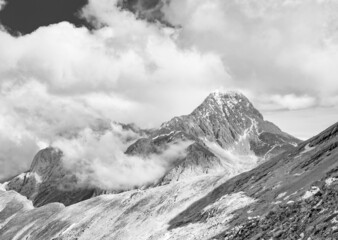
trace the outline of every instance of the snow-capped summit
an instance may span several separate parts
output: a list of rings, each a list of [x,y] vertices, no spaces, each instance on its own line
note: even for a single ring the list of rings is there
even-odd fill
[[[178,179],[184,176],[200,175],[202,173],[209,173],[215,170],[226,170],[232,173],[237,173],[254,166],[260,160],[266,160],[288,148],[291,148],[299,142],[299,140],[283,132],[274,124],[264,120],[262,115],[242,93],[232,91],[228,92],[221,92],[217,91],[210,94],[206,98],[191,114],[182,116],[176,117],[167,122],[163,123],[159,129],[154,131],[149,138],[144,138],[139,140],[128,148],[127,153],[145,155],[165,145],[180,139],[187,139],[193,141],[194,148],[190,147],[185,161],[180,161],[180,164],[174,168],[175,174],[169,171],[168,175],[172,179]],[[245,156],[246,160],[242,162],[238,159],[235,161],[243,163],[235,166],[221,155],[229,151],[233,154],[241,156]],[[184,173],[186,169],[189,169],[189,174]]]
[[[210,105],[210,102],[214,101],[215,102],[221,107],[226,107],[231,109],[236,107],[241,106],[248,108],[253,108],[253,106],[249,100],[245,95],[240,92],[236,91],[228,91],[222,92],[218,90],[208,95],[210,96],[206,98],[205,102],[206,100]]]
[[[208,95],[208,96],[199,107],[194,110],[193,114],[201,114],[202,117],[208,116],[212,113],[219,113],[227,117],[231,115],[237,114],[241,115],[245,114],[249,112],[252,114],[257,115],[258,117],[263,119],[263,116],[259,112],[253,105],[245,95],[240,92],[236,91],[223,91],[217,90]]]
[[[246,98],[246,97],[242,92],[235,90],[228,90],[226,91],[217,89],[209,94],[209,97],[220,98],[228,97],[229,98],[234,98],[238,97],[242,98]]]

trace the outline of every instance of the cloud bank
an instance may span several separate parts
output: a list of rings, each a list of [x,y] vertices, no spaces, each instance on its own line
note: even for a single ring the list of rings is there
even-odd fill
[[[161,6],[161,17],[178,28],[171,28],[156,22],[150,23],[137,18],[134,14],[116,7],[117,0],[91,1],[82,11],[82,16],[97,27],[93,30],[63,22],[40,28],[30,34],[14,37],[4,30],[0,30],[0,131],[3,148],[0,157],[1,168],[0,177],[6,177],[19,171],[11,167],[20,163],[20,169],[27,168],[37,150],[56,141],[67,132],[81,131],[99,119],[106,119],[124,122],[135,122],[143,127],[155,127],[174,116],[189,113],[214,89],[242,89],[260,110],[271,111],[310,109],[325,107],[329,110],[338,103],[337,62],[338,58],[337,17],[338,4],[334,1],[303,1],[291,0],[271,1],[173,0]]]
[[[182,27],[177,41],[183,47],[194,45],[200,52],[213,52],[219,55],[235,81],[235,87],[246,88],[252,91],[255,99],[263,109],[270,99],[281,107],[287,109],[299,109],[311,107],[315,105],[328,106],[337,104],[335,98],[338,92],[338,85],[337,81],[338,71],[334,64],[338,61],[337,22],[336,12],[338,8],[338,1],[318,1],[314,0],[304,1],[290,0],[272,1],[230,1],[214,0],[204,1],[172,0],[163,10],[168,21]],[[284,104],[280,101],[276,101],[276,95],[289,100],[291,95],[298,100],[297,104]],[[298,101],[305,96],[312,98],[311,104],[307,101]],[[265,102],[258,98],[262,94],[266,95]]]
[[[183,113],[191,110],[195,103],[200,101],[200,95],[206,96],[208,92],[217,87],[228,77],[219,58],[214,54],[202,54],[192,48],[183,50],[177,47],[171,30],[139,20],[131,13],[119,10],[110,0],[101,5],[89,5],[83,15],[95,15],[98,21],[106,26],[93,31],[83,28],[77,28],[70,23],[64,22],[40,28],[31,34],[15,37],[4,31],[0,31],[0,92],[1,132],[3,145],[9,145],[0,160],[5,166],[9,162],[21,163],[20,170],[4,167],[0,173],[1,177],[6,177],[28,168],[34,154],[40,147],[47,146],[64,133],[82,129],[99,119],[107,119],[123,122],[135,122],[144,127],[152,127],[173,116],[176,111]],[[25,155],[14,154],[23,148],[23,144],[28,148]],[[181,104],[182,98],[187,97],[187,89],[193,94]],[[111,8],[105,8],[107,3]]]
[[[55,141],[52,146],[63,150],[63,165],[78,177],[80,186],[94,186],[103,189],[124,190],[136,187],[141,187],[155,182],[163,176],[177,160],[184,158],[186,154],[186,148],[192,143],[188,141],[183,141],[171,143],[158,154],[153,154],[146,157],[133,156],[124,154],[124,152],[129,145],[131,140],[141,136],[136,136],[134,132],[122,130],[121,127],[113,126],[112,130],[100,134],[88,128],[81,131],[75,138],[67,139],[60,139]]]

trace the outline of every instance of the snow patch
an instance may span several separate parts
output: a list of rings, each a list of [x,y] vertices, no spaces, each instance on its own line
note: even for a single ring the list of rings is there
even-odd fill
[[[32,178],[31,177],[35,179],[37,184],[42,183],[42,179],[40,175],[35,172],[30,172],[28,173],[27,173],[26,177]]]
[[[253,169],[256,165],[257,167],[258,159],[254,154],[242,155],[236,154],[232,151],[223,149],[221,146],[216,143],[208,141],[209,140],[204,139],[204,142],[212,153],[220,159],[222,164],[224,168],[223,170],[225,169],[230,172],[230,176],[234,176],[240,173]]]
[[[244,192],[237,192],[239,193],[234,193],[229,195],[225,195],[220,198],[219,200],[203,209],[203,212],[208,212],[208,211],[217,209],[218,210],[225,210],[225,208],[228,213],[230,213],[238,209],[251,204],[256,201],[256,200],[247,196],[246,196]]]
[[[310,147],[308,143],[304,148],[304,150],[300,152],[300,156],[303,155],[303,154],[313,150],[315,147]]]
[[[302,198],[303,199],[307,199],[311,197],[320,191],[320,189],[316,186],[312,186],[311,190],[307,191],[306,192]]]
[[[275,148],[280,146],[281,145],[277,145],[273,146],[270,150],[266,152],[263,158],[265,160],[267,160],[269,157],[269,155]]]
[[[163,137],[173,135],[171,134],[175,133],[175,131],[171,131],[170,133],[165,134],[161,134],[151,139],[154,140],[155,140],[160,137]]]
[[[231,109],[233,109],[234,108],[236,104],[237,104],[242,101],[241,100],[240,98],[244,96],[242,93],[234,91],[228,91],[224,92],[217,90],[216,91],[212,93],[212,95],[219,106],[222,107],[225,105]],[[226,97],[226,102],[225,100]]]
[[[283,197],[288,193],[286,192],[282,192],[284,193],[280,193],[276,198],[277,199],[279,199]]]
[[[8,182],[4,182],[6,183],[0,184],[0,191],[7,191],[7,188]]]
[[[327,179],[326,178],[325,182],[327,186],[330,186],[333,182],[337,181],[337,178],[331,177]]]
[[[212,228],[215,233],[217,233],[217,230],[222,229],[226,223],[230,221],[233,217],[232,213],[237,210],[245,207],[255,202],[256,200],[247,196],[246,196],[244,192],[232,193],[234,194],[226,195],[222,196],[219,200],[203,209],[203,214],[207,215],[206,223]],[[203,238],[195,238],[198,239],[205,239]]]
[[[334,223],[338,223],[338,221],[336,217],[332,219],[331,222],[331,223],[336,224]]]
[[[25,176],[26,178],[26,173],[22,173],[18,175],[17,178],[20,178],[18,179],[24,180]]]

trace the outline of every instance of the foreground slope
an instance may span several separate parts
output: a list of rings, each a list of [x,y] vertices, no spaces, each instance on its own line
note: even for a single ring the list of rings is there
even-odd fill
[[[36,240],[59,239],[158,239],[194,239],[199,235],[201,240],[210,237],[220,232],[219,223],[226,223],[231,217],[231,212],[255,201],[241,193],[230,195],[224,198],[222,203],[205,210],[210,213],[221,207],[225,211],[216,217],[208,219],[207,222],[195,224],[182,228],[168,231],[168,222],[194,202],[204,196],[216,186],[223,182],[222,177],[210,176],[188,182],[184,181],[145,190],[134,190],[112,195],[103,195],[66,207],[56,203],[48,204],[39,208],[33,208],[27,199],[23,199],[18,193],[12,191],[8,192],[0,192],[0,206],[2,210],[0,214],[0,239],[32,239]],[[30,207],[22,207],[26,205]]]
[[[297,149],[289,151],[263,164],[249,172],[240,175],[221,185],[205,197],[196,202],[180,214],[170,221],[170,229],[182,228],[190,224],[202,223],[205,219],[204,209],[220,201],[224,196],[241,192],[254,199],[255,203],[234,213],[235,217],[231,221],[229,226],[224,225],[225,231],[213,237],[213,239],[338,239],[337,222],[338,208],[336,204],[338,199],[338,123],[316,136],[301,144]]]

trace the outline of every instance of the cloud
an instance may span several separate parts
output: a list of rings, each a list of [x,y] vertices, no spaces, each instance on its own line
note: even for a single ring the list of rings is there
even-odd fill
[[[81,102],[94,111],[115,119],[119,121],[129,121],[136,118],[127,114],[133,113],[137,116],[138,124],[152,126],[175,115],[176,111],[184,113],[195,107],[208,92],[219,86],[225,81],[230,81],[220,59],[217,55],[209,53],[202,54],[193,49],[178,49],[171,35],[164,30],[136,19],[133,15],[115,10],[120,14],[121,22],[116,26],[105,27],[93,32],[83,28],[76,28],[67,22],[41,28],[29,35],[15,38],[4,32],[0,32],[0,38],[3,43],[0,48],[2,53],[0,57],[2,64],[0,68],[1,87],[9,91],[13,88],[18,88],[34,82],[39,83],[52,98],[70,98],[75,102]],[[158,113],[150,118],[146,112],[150,109]],[[105,99],[108,104],[96,105],[100,99]],[[186,104],[175,110],[174,106],[179,106],[184,98]],[[185,99],[185,94],[188,89],[191,98]],[[126,29],[126,25],[131,27]]]
[[[0,0],[0,12],[5,5],[6,4],[5,0]]]
[[[338,85],[336,79],[338,73],[335,64],[337,60],[337,30],[336,11],[338,7],[334,1],[263,1],[173,0],[163,5],[162,12],[166,20],[180,27],[176,29],[138,19],[134,14],[116,7],[117,0],[92,1],[82,10],[82,16],[96,25],[97,29],[91,30],[64,22],[40,28],[30,34],[14,37],[4,30],[0,31],[0,117],[2,142],[8,146],[2,157],[13,162],[23,162],[22,168],[27,167],[27,159],[32,159],[36,147],[51,144],[65,133],[84,130],[98,119],[106,119],[124,122],[135,122],[143,127],[155,127],[174,116],[189,113],[214,89],[243,89],[260,109],[274,110],[311,108],[315,106],[333,106],[337,104]],[[27,146],[27,155],[16,155],[16,151]]]
[[[124,131],[116,125],[111,131],[108,131],[103,134],[99,134],[88,128],[81,131],[76,138],[66,139],[60,139],[54,142],[52,145],[62,150],[63,154],[63,162],[65,167],[75,173],[79,180],[80,185],[99,187],[103,189],[122,190],[139,187],[156,182],[159,179],[167,172],[174,162],[186,156],[185,149],[192,143],[187,141],[175,142],[169,145],[159,154],[154,154],[143,158],[136,156],[130,156],[123,153],[130,142],[125,140],[130,138],[131,132]]]
[[[266,107],[271,110],[277,110],[286,109],[291,110],[306,109],[317,105],[317,102],[315,98],[310,96],[304,95],[298,96],[294,94],[288,94],[286,95],[276,95],[268,96],[270,100],[263,99],[263,101]],[[270,102],[271,105],[269,106],[265,103]]]
[[[22,163],[21,169],[27,168],[37,148],[54,142],[57,137],[68,132],[78,131],[87,127],[98,119],[106,119],[123,122],[135,122],[143,127],[153,127],[178,114],[189,112],[211,91],[230,79],[219,57],[212,53],[201,53],[193,48],[181,49],[175,44],[175,31],[139,20],[131,13],[118,9],[115,5],[115,1],[92,1],[84,11],[86,17],[95,16],[102,26],[96,30],[90,31],[84,27],[78,28],[67,22],[41,27],[30,34],[14,37],[4,31],[0,31],[0,100],[1,112],[0,121],[4,127],[0,129],[4,144],[8,144],[8,150],[2,152],[4,161]],[[16,154],[18,150],[24,148],[23,143],[30,149],[25,156]],[[5,170],[4,175],[8,176],[17,170]]]
[[[285,96],[289,95],[306,96],[317,99],[320,106],[326,106],[329,98],[331,103],[336,100],[338,85],[336,80],[338,73],[335,64],[337,60],[338,47],[337,16],[338,4],[334,1],[290,1],[286,0],[278,1],[235,1],[210,0],[204,1],[173,0],[163,8],[167,21],[182,27],[176,41],[180,47],[185,48],[194,45],[199,52],[211,52],[216,53],[222,58],[222,62],[233,79],[233,88],[247,88],[254,96],[255,102],[262,94],[270,95],[269,100],[277,95]],[[286,107],[279,101],[275,101],[277,109]],[[304,106],[312,107],[312,104],[305,104]],[[269,101],[264,104],[269,105]]]

